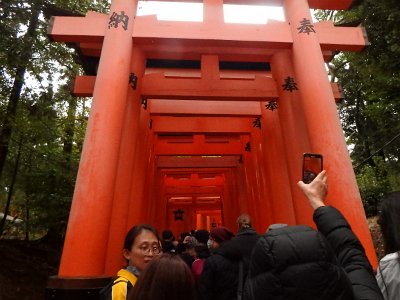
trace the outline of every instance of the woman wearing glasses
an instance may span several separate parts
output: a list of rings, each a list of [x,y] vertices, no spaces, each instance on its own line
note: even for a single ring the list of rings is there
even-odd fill
[[[120,270],[117,275],[117,279],[112,282],[103,289],[100,293],[102,295],[102,299],[107,300],[125,300],[127,299],[132,288],[136,283],[137,279],[141,272],[145,269],[147,265],[154,257],[159,255],[162,251],[159,236],[156,230],[151,226],[146,224],[142,224],[133,227],[128,232],[125,238],[123,249],[123,255],[128,264],[127,267]]]

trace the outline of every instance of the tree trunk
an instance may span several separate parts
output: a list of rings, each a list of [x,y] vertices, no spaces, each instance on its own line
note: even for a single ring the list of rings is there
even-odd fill
[[[4,231],[5,224],[7,216],[8,215],[14,188],[18,171],[20,158],[22,145],[22,136],[19,141],[17,157],[16,159],[13,173],[12,178],[9,189],[6,205],[3,218],[0,223],[0,236],[2,236]]]
[[[32,193],[29,188],[29,190],[26,190],[25,209],[25,240],[28,241],[29,241],[30,224],[30,198]],[[27,162],[28,161],[27,173],[30,174],[32,170],[32,158],[33,154],[32,150],[29,154],[28,158]]]
[[[75,127],[77,102],[76,97],[69,97],[68,102],[69,105],[68,112],[67,120],[64,131],[64,141],[63,150],[65,161],[65,167],[70,170],[70,163],[73,147],[73,142]]]
[[[10,139],[12,134],[17,111],[18,103],[20,99],[21,92],[24,81],[24,76],[26,72],[26,64],[17,66],[13,85],[9,99],[3,125],[0,132],[0,178],[1,178],[7,156],[9,149]],[[32,41],[35,36],[38,23],[40,8],[39,4],[32,7],[32,13],[27,31],[24,37],[24,42],[23,49],[25,50],[21,52],[26,62],[32,57]]]
[[[30,212],[29,201],[29,197],[27,197],[25,203],[25,241],[29,241],[29,237],[30,223]]]
[[[358,143],[362,144],[361,150],[362,148],[361,156],[362,160],[366,159],[368,158],[367,162],[372,168],[376,168],[376,165],[371,156],[371,145],[370,138],[368,133],[368,129],[372,126],[369,118],[364,115],[365,107],[362,95],[358,93],[355,105],[356,105],[355,114],[355,124],[357,129],[358,135]]]

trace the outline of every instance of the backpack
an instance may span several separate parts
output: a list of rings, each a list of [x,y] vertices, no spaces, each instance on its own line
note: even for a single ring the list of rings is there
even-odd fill
[[[130,292],[135,284],[137,280],[136,276],[130,272],[122,268],[118,273],[116,279],[108,283],[104,288],[100,290],[99,294],[101,300],[120,300],[125,293],[125,299],[127,299]],[[113,289],[115,295],[122,295],[119,297],[113,299]]]

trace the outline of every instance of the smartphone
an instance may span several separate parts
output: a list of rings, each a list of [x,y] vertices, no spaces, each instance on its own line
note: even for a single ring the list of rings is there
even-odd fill
[[[303,155],[303,159],[302,178],[303,182],[307,184],[313,181],[313,180],[323,169],[323,157],[321,154],[309,153],[304,153]]]

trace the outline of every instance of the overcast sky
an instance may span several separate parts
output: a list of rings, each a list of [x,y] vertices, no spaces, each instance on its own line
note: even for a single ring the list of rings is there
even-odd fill
[[[156,14],[159,20],[191,21],[201,22],[203,17],[202,3],[186,3],[170,2],[148,1],[139,1],[139,8],[138,15],[145,15]],[[224,4],[224,15],[226,23],[242,23],[265,24],[268,19],[272,19],[282,21],[284,21],[284,16],[282,7],[243,5],[230,5]]]

